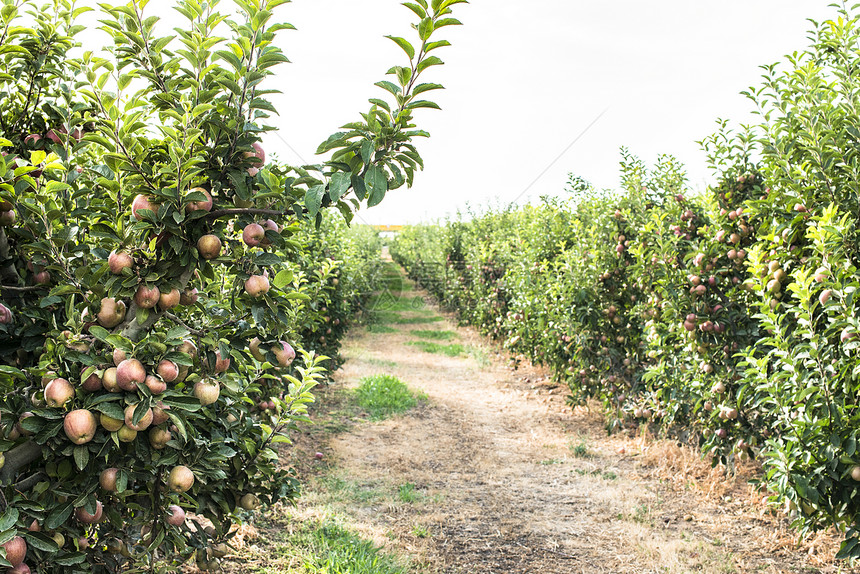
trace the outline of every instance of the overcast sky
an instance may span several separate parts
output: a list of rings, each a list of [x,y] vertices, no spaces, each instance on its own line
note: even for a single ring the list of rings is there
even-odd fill
[[[412,188],[393,191],[380,206],[361,212],[362,219],[371,223],[400,223],[432,220],[470,204],[478,207],[563,193],[568,173],[574,172],[600,187],[617,187],[620,145],[651,163],[659,153],[671,153],[686,163],[692,186],[701,188],[710,180],[704,157],[695,142],[715,131],[717,117],[749,122],[750,104],[739,92],[759,82],[760,67],[807,45],[808,18],[826,19],[834,15],[826,0],[725,0],[718,2],[679,0],[616,0],[612,2],[560,0],[476,0],[455,8],[465,26],[439,31],[454,45],[438,52],[447,65],[428,71],[426,79],[444,84],[448,90],[434,93],[443,111],[420,110],[415,119],[432,137],[417,143],[427,166]],[[279,15],[299,29],[285,34],[281,43],[292,63],[281,67],[276,82],[285,93],[279,100],[279,134],[267,138],[267,148],[288,162],[313,162],[317,144],[368,107],[367,98],[381,96],[374,84],[391,65],[402,62],[402,52],[383,35],[408,35],[412,13],[394,0],[296,0],[279,9]],[[531,187],[532,182],[605,110],[605,114]]]

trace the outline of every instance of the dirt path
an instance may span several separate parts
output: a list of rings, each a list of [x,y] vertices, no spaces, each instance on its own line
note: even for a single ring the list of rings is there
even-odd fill
[[[763,506],[749,507],[748,488],[709,477],[696,460],[686,460],[678,448],[625,436],[606,437],[600,415],[579,410],[573,413],[564,406],[564,389],[555,387],[536,370],[527,368],[514,371],[471,330],[457,327],[430,305],[423,307],[424,292],[405,290],[386,315],[397,319],[375,332],[362,328],[349,337],[345,349],[347,361],[327,394],[356,385],[361,377],[379,373],[393,374],[429,398],[426,404],[401,416],[377,423],[361,422],[321,437],[327,460],[354,491],[342,508],[360,528],[379,543],[415,558],[425,572],[501,574],[530,573],[755,572],[837,572],[825,558],[834,550],[830,536],[798,549],[781,519],[771,516]],[[460,344],[468,354],[452,357],[426,352],[411,344],[420,339],[415,330],[453,331],[449,344]],[[355,495],[357,491],[377,484],[390,490],[406,485],[418,495],[417,503],[403,504],[394,499]],[[687,480],[687,489],[674,487],[656,477],[668,470]],[[320,501],[312,496],[299,503],[309,509]],[[323,411],[328,399],[324,394],[319,401]],[[663,457],[674,458],[667,467]]]

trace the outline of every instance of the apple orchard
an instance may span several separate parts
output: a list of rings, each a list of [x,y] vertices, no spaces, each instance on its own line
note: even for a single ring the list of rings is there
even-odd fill
[[[443,63],[434,53],[449,42],[431,38],[438,29],[456,24],[451,7],[465,0],[417,0],[406,5],[416,18],[413,41],[391,36],[409,59],[378,84],[388,99],[372,98],[369,110],[319,146],[327,161],[297,168],[269,161],[261,142],[274,108],[270,78],[286,58],[273,40],[291,25],[273,21],[273,11],[287,0],[236,0],[228,6],[184,0],[174,4],[176,27],[166,36],[144,1],[100,8],[98,31],[76,24],[89,8],[62,0],[46,3],[7,1],[0,10],[0,148],[0,425],[0,478],[4,491],[0,507],[0,564],[10,572],[171,572],[192,558],[201,569],[214,569],[227,551],[234,525],[260,506],[296,497],[297,478],[278,463],[278,447],[289,443],[286,433],[304,421],[311,388],[338,362],[339,341],[372,285],[372,271],[379,247],[372,233],[346,233],[346,224],[361,205],[377,205],[389,190],[411,184],[422,163],[412,139],[427,135],[412,124],[413,110],[438,106],[416,96],[442,86],[416,81],[426,69]],[[105,34],[105,53],[88,51],[83,35]]]
[[[834,20],[812,24],[811,45],[780,64],[765,66],[762,83],[745,93],[760,114],[760,124],[733,130],[723,121],[717,133],[701,142],[716,181],[703,193],[694,193],[687,184],[683,167],[671,156],[662,156],[652,168],[623,149],[619,192],[600,191],[571,175],[567,199],[549,198],[536,205],[487,211],[465,220],[406,228],[392,246],[392,256],[461,318],[502,343],[514,354],[545,366],[570,388],[570,405],[599,401],[606,411],[607,430],[644,429],[698,447],[731,472],[737,461],[754,457],[762,463],[761,492],[773,512],[784,513],[801,534],[834,527],[845,535],[837,558],[860,557],[860,386],[858,305],[860,238],[860,156],[858,54],[860,31],[856,9],[834,7]]]

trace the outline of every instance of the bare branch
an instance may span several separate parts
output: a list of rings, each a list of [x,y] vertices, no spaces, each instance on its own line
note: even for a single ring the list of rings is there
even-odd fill
[[[0,472],[0,483],[5,484],[11,483],[26,466],[42,457],[42,449],[40,445],[31,440],[14,447],[5,453],[5,463]]]

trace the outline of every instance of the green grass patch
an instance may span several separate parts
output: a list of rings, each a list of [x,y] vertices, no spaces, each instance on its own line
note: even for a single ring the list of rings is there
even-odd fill
[[[359,482],[343,478],[335,474],[329,474],[319,479],[319,484],[324,488],[330,499],[345,502],[357,504],[372,504],[377,503],[386,498],[386,493],[384,487],[376,482]]]
[[[394,556],[386,553],[371,541],[364,539],[337,522],[329,520],[317,523],[307,523],[297,532],[287,539],[287,549],[277,548],[289,552],[298,553],[302,559],[302,574],[408,574],[411,570],[408,564]]]
[[[419,398],[424,399],[423,394],[418,397],[398,378],[391,375],[380,374],[362,378],[356,393],[359,405],[369,413],[372,420],[381,420],[415,407]]]
[[[584,439],[580,439],[580,441],[575,445],[572,441],[569,445],[569,447],[573,456],[579,458],[590,458],[594,455],[590,451],[586,442]]]
[[[367,308],[373,311],[407,312],[426,311],[426,304],[423,298],[418,296],[410,297],[399,297],[395,296],[390,293],[385,293],[374,297],[367,303]]]
[[[382,324],[378,323],[375,323],[368,325],[367,330],[372,333],[394,333],[398,330],[394,328],[387,325]]]
[[[437,340],[443,340],[447,341],[458,337],[456,332],[443,330],[439,331],[435,330],[411,330],[410,333],[414,336],[424,339]]]
[[[450,344],[446,345],[427,341],[415,341],[407,343],[409,345],[419,347],[422,351],[437,354],[442,354],[451,357],[456,357],[466,353],[466,347],[460,344]]]
[[[398,499],[403,502],[408,503],[413,503],[419,500],[420,496],[416,489],[416,485],[412,483],[406,483],[399,486],[398,493]]]

